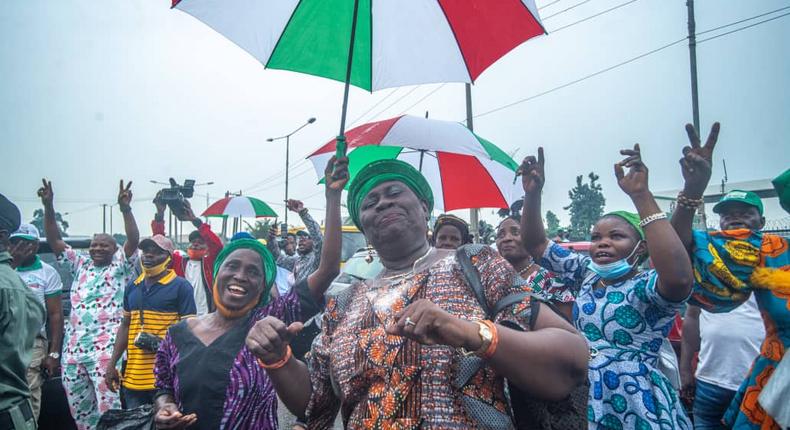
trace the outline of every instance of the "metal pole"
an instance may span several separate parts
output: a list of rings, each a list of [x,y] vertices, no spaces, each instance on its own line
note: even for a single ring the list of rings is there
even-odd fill
[[[113,233],[113,216],[112,205],[111,204],[109,214],[109,219],[110,235],[114,234]]]
[[[102,204],[103,214],[103,233],[106,233],[106,214],[107,204]]]
[[[285,201],[286,205],[285,212],[285,224],[288,225],[288,215],[289,209],[288,211],[287,203],[289,195],[289,153],[290,135],[286,135],[286,167],[285,190]]]
[[[471,133],[474,130],[473,125],[472,100],[471,89],[471,84],[465,84],[466,100],[466,124]],[[470,208],[470,231],[473,236],[475,243],[478,243],[480,239],[479,234],[479,210],[475,208]]]
[[[697,72],[696,49],[696,29],[694,10],[694,0],[687,0],[688,26],[689,49],[690,65],[693,120],[694,127],[700,132],[699,107]]]
[[[345,84],[343,102],[341,116],[341,121],[339,134],[337,139],[336,150],[336,155],[339,157],[345,156],[346,152],[345,131],[345,126],[347,111],[348,99],[353,61],[354,45],[357,22],[358,12],[359,0],[355,0],[354,5],[350,38]]]

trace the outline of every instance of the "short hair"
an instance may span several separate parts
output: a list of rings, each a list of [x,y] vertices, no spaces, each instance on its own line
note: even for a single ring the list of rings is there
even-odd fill
[[[198,239],[203,239],[199,231],[197,230],[195,230],[191,232],[188,237],[189,242],[191,242]]]

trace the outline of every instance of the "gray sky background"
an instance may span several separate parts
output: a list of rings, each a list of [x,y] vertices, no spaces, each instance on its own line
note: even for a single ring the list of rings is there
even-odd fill
[[[0,8],[0,143],[5,167],[0,191],[18,203],[28,221],[40,204],[35,194],[43,176],[53,180],[58,211],[67,212],[72,235],[101,231],[101,203],[114,203],[119,179],[134,180],[135,210],[143,235],[154,211],[150,201],[160,187],[148,181],[193,178],[200,182],[213,181],[215,185],[198,188],[194,207],[203,211],[207,192],[213,200],[227,190],[240,190],[269,202],[282,215],[285,145],[265,142],[267,137],[285,134],[313,115],[319,120],[294,137],[291,144],[291,197],[304,199],[318,219],[323,219],[323,195],[311,164],[301,159],[337,134],[342,94],[341,83],[294,73],[265,69],[249,55],[191,16],[169,8],[170,0],[44,1],[5,1]],[[622,67],[530,101],[475,119],[475,131],[509,152],[518,148],[517,160],[544,145],[548,161],[544,209],[552,210],[567,222],[567,192],[578,174],[600,173],[608,210],[633,207],[614,181],[611,165],[619,159],[618,149],[640,142],[654,192],[681,187],[678,159],[686,140],[683,125],[692,120],[687,43],[681,43]],[[698,45],[701,118],[705,134],[714,120],[723,122],[712,183],[720,182],[723,172],[720,159],[726,158],[730,182],[774,177],[790,165],[790,88],[790,16]],[[686,0],[639,0],[604,15],[552,34],[556,29],[625,2],[621,0],[562,0],[541,10],[544,17],[583,3],[544,22],[551,34],[524,43],[486,71],[472,89],[476,114],[572,81],[686,36]],[[417,104],[439,84],[370,93],[351,87],[349,123],[383,98],[388,98],[354,125],[395,116],[402,112],[460,121],[465,115],[463,84],[447,84]],[[696,0],[697,30],[702,31],[786,6],[788,0]],[[493,223],[498,218],[486,209],[482,216]],[[768,216],[783,217],[774,203]],[[121,228],[116,208],[115,232]]]

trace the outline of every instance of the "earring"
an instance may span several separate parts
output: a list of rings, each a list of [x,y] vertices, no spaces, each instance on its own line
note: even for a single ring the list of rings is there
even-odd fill
[[[369,243],[367,246],[367,250],[368,254],[365,258],[365,261],[369,264],[371,264],[373,262],[374,258],[374,253],[373,255],[374,249]]]

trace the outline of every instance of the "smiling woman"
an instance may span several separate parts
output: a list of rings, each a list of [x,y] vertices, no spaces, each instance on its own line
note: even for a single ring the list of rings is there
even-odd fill
[[[387,160],[371,163],[358,173],[349,188],[348,205],[352,219],[378,253],[385,270],[371,280],[356,282],[327,303],[322,332],[309,355],[309,366],[286,359],[289,336],[284,324],[273,319],[263,321],[257,343],[263,361],[284,357],[285,362],[268,370],[279,396],[296,415],[305,414],[310,428],[329,428],[340,410],[346,428],[514,428],[505,393],[505,381],[537,399],[561,402],[583,381],[588,353],[584,339],[564,320],[529,294],[529,288],[521,286],[512,267],[490,248],[483,246],[462,247],[457,251],[432,249],[427,240],[427,221],[434,199],[425,179],[416,169],[401,161]],[[471,261],[471,270],[479,274],[480,300],[468,283],[461,261]],[[497,311],[490,311],[502,298],[519,296]]]

